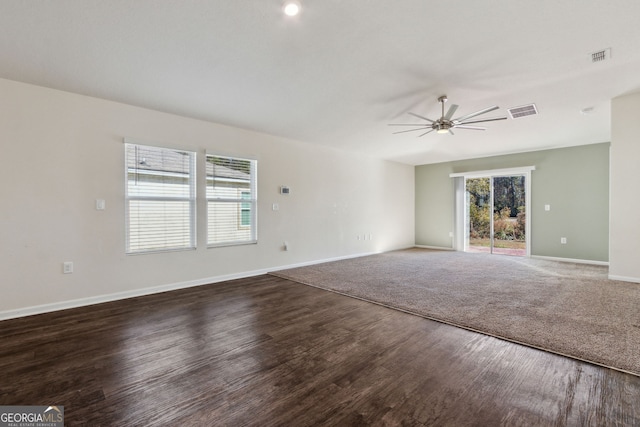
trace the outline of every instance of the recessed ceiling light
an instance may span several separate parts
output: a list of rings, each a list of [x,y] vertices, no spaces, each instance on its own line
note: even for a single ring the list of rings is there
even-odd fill
[[[580,113],[584,115],[588,115],[594,112],[595,108],[593,107],[589,107],[585,108],[584,107],[581,111],[580,109]]]
[[[286,0],[283,5],[283,12],[288,16],[295,16],[299,14],[301,10],[302,7],[300,2],[296,0]]]

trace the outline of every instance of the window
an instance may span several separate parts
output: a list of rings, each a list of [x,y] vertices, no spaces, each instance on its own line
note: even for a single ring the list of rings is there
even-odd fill
[[[126,253],[141,253],[170,250],[194,249],[196,245],[195,232],[195,204],[196,200],[195,183],[195,153],[191,152],[126,143]]]
[[[257,228],[256,209],[257,205],[256,176],[257,162],[253,160],[207,155],[206,160],[206,172],[207,186],[206,190],[208,218],[208,246],[257,243]]]

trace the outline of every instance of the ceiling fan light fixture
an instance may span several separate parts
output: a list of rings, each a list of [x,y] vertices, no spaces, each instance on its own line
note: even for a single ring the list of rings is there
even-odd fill
[[[432,126],[436,133],[442,134],[446,134],[450,133],[450,129],[455,126],[454,125],[451,121],[442,118],[438,120],[432,125]]]
[[[283,4],[283,11],[285,15],[292,17],[298,15],[301,11],[302,7],[301,3],[297,0],[286,0]]]

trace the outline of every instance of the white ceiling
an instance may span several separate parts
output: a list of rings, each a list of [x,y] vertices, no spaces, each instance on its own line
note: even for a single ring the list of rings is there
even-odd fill
[[[303,0],[303,13],[291,20],[281,13],[281,0],[52,0],[30,1],[0,0],[0,77],[131,104],[304,141],[357,151],[415,165],[556,147],[610,141],[610,98],[640,90],[640,2],[636,0],[540,0],[536,1],[460,0]],[[535,103],[540,115],[487,123],[488,131],[457,130],[454,136],[430,134],[420,138],[411,133],[393,135],[389,123],[419,123],[407,111],[438,119],[440,111],[436,98],[445,93],[459,107],[456,117],[496,104],[502,108],[494,115],[506,115],[506,108]],[[592,64],[590,53],[611,47],[612,60]],[[593,106],[593,114],[583,115],[579,110]]]

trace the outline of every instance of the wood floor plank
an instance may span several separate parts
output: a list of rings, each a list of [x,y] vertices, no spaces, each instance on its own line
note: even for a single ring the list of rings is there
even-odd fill
[[[0,322],[0,405],[65,405],[66,426],[155,426],[178,425],[203,426],[342,426],[361,425],[410,426],[498,426],[640,425],[640,378],[457,328],[267,275]]]

